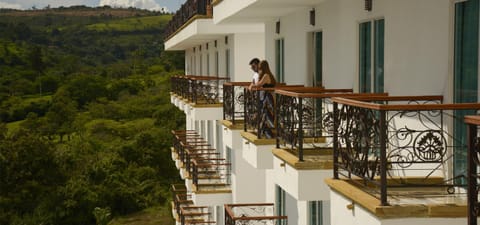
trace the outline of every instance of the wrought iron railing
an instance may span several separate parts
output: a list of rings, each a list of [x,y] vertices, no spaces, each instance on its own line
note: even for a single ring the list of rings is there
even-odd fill
[[[197,158],[192,161],[192,181],[195,186],[197,191],[207,191],[211,190],[215,191],[220,190],[229,190],[230,180],[231,164],[223,158]]]
[[[194,131],[181,131],[183,130],[177,131],[173,130],[171,131],[172,135],[172,143],[174,151],[177,155],[180,162],[182,162],[183,166],[185,166],[187,153],[186,152],[187,148],[191,147],[192,146],[201,147],[206,146],[210,146],[199,134]]]
[[[171,88],[173,93],[187,101],[196,104],[219,104],[223,102],[223,84],[229,80],[229,78],[222,77],[204,76],[198,76],[188,75],[186,76],[175,76],[171,77]]]
[[[231,170],[230,166],[230,162],[223,158],[219,158],[220,155],[216,149],[212,148],[210,144],[207,142],[194,131],[172,131],[174,151],[178,156],[178,160],[180,160],[182,168],[184,168],[187,176],[192,179],[193,184],[195,185],[197,190],[203,189],[208,190],[228,189],[230,182],[230,174]]]
[[[478,169],[480,166],[480,139],[478,130],[480,127],[480,116],[466,116],[465,121],[468,126],[467,131],[468,139],[467,137],[468,146],[468,150],[467,154],[468,162],[467,168],[468,174],[467,182],[468,186],[467,190],[468,196],[468,225],[477,225],[477,218],[480,213],[479,193],[480,189],[479,185],[480,183],[480,175]]]
[[[257,88],[252,90],[245,88],[244,91],[244,131],[252,132],[256,134],[258,138],[273,138],[273,132],[274,128],[273,125],[274,120],[273,115],[274,117],[273,98],[273,88]],[[270,121],[272,126],[268,126],[266,119]],[[268,101],[265,99],[269,99]]]
[[[202,16],[212,16],[212,9],[211,0],[187,0],[180,8],[172,17],[168,24],[166,25],[164,33],[165,40],[167,40],[173,36],[179,29],[182,29],[182,26],[195,16],[199,15]]]
[[[181,83],[184,80],[182,79],[187,79],[183,76],[179,75],[175,75],[170,78],[171,91],[172,93],[180,96],[182,92],[181,89],[182,86]]]
[[[453,164],[455,149],[466,147],[461,137],[453,134],[447,125],[459,121],[463,118],[456,118],[451,111],[480,110],[480,104],[474,103],[452,104],[442,104],[442,96],[398,96],[394,97],[374,97],[363,99],[332,98],[334,113],[334,178],[345,177],[352,182],[358,182],[366,191],[379,198],[382,205],[388,205],[387,192],[387,187],[424,187],[429,186],[444,187],[447,194],[455,191],[454,187],[460,185],[459,180],[465,178],[465,174],[456,175],[448,174],[448,166]]]
[[[194,77],[190,77],[191,83],[190,81],[191,87],[190,89],[192,94],[189,100],[196,104],[219,104],[223,102],[223,84],[230,79],[226,77],[216,77],[204,76],[202,77],[196,76]]]
[[[260,139],[262,138],[271,139],[275,138],[275,101],[274,90],[284,90],[295,89],[304,86],[302,85],[288,85],[280,84],[274,88],[269,88],[253,87],[252,89],[244,88],[244,132],[250,132],[256,134],[257,138]]]
[[[193,200],[191,199],[191,195],[187,193],[187,188],[186,190],[185,184],[172,184],[171,187],[172,194],[173,206],[178,217],[181,213],[181,207],[188,206],[192,206],[193,204]]]
[[[191,146],[187,148],[186,153],[185,161],[182,163],[187,166],[185,168],[188,173],[190,177],[193,173],[193,168],[192,170],[193,162],[194,160],[207,159],[212,159],[217,158],[221,155],[220,154],[216,149],[212,148],[209,147],[211,146]]]
[[[260,203],[258,204],[229,204],[225,205],[225,225],[244,225],[269,224],[276,225],[287,224],[288,218],[287,216],[283,216],[275,215],[275,209],[274,204],[270,203]]]
[[[301,162],[303,159],[303,149],[313,149],[320,150],[331,146],[326,143],[325,138],[333,136],[333,113],[330,97],[349,96],[349,95],[356,96],[360,94],[352,94],[353,89],[328,89],[317,87],[299,87],[299,88],[287,90],[276,90],[276,130],[277,134],[276,139],[277,148],[284,148],[295,152]]]
[[[231,121],[233,125],[234,124],[239,121],[243,121],[244,117],[244,105],[245,101],[244,94],[244,89],[249,86],[250,82],[225,82],[223,88],[223,119]]]

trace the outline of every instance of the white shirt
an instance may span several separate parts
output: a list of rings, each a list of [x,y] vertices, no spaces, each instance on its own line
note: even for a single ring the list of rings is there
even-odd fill
[[[256,72],[254,72],[253,77],[253,83],[255,84],[259,82],[259,74]]]

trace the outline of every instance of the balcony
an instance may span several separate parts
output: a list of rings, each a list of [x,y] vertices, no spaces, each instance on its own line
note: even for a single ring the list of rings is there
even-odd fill
[[[265,203],[261,204],[231,204],[225,205],[225,225],[233,225],[256,224],[287,224],[288,218],[287,216],[281,216],[275,215],[275,209],[274,204],[270,203]]]
[[[202,225],[217,224],[215,223],[217,222],[212,219],[212,212],[211,212],[209,207],[205,206],[183,206],[185,207],[181,207],[180,211],[181,225]]]
[[[172,184],[171,186],[172,198],[172,214],[174,218],[177,222],[180,222],[181,208],[187,206],[191,206],[193,205],[193,201],[191,199],[191,195],[187,193],[187,188],[186,190],[185,184]]]
[[[251,82],[225,82],[223,89],[223,120],[221,121],[223,126],[223,144],[231,149],[242,149],[242,139],[239,133],[243,131],[244,111],[244,88],[248,87]]]
[[[220,158],[220,153],[204,140],[194,131],[172,131],[173,141],[173,149],[172,154],[178,168],[179,168],[181,177],[185,180],[187,190],[192,193],[192,200],[199,205],[213,205],[211,204],[221,205],[231,201],[230,172],[231,165],[224,158]]]
[[[466,215],[466,198],[463,183],[467,173],[452,174],[454,160],[461,160],[461,153],[466,151],[464,136],[454,133],[452,125],[462,123],[462,118],[457,116],[474,112],[480,109],[480,103],[444,104],[442,96],[377,96],[360,99],[333,97],[333,122],[334,178],[326,181],[330,188],[353,203],[346,207],[351,209],[357,204],[378,218],[427,217],[461,217]]]
[[[480,175],[478,169],[480,165],[479,152],[480,154],[480,141],[478,129],[480,128],[480,116],[465,116],[465,122],[468,126],[467,132],[468,138],[468,151],[467,155],[468,161],[468,177],[467,181],[468,187],[467,186],[468,194],[468,225],[477,225],[478,222],[479,210],[478,211],[480,205],[478,199],[479,181]]]
[[[278,129],[277,125],[284,126],[286,122],[294,122],[286,120],[296,119],[283,117],[298,115],[297,108],[292,108],[292,103],[286,101],[285,95],[276,95],[277,92],[286,93],[303,93],[307,95],[309,93],[312,95],[326,93],[351,93],[352,89],[327,89],[316,87],[308,87],[289,85],[291,86],[281,86],[274,88],[262,88],[251,90],[245,90],[245,116],[244,131],[242,135],[245,141],[243,148],[244,149],[243,156],[246,160],[256,168],[267,169],[274,168],[271,150],[277,142],[277,138],[281,138],[286,141],[287,133],[295,135],[297,131],[285,129]],[[320,138],[312,137],[307,141],[325,142],[325,138]],[[319,124],[320,120],[315,123],[305,123],[304,129],[306,126]],[[287,115],[286,111],[279,111],[280,109],[285,110],[290,110],[291,115]],[[310,109],[316,109],[322,104],[318,103],[315,107]],[[317,127],[308,129],[315,129],[315,132],[318,132]],[[316,116],[309,119],[318,119]],[[309,113],[305,111],[305,117]],[[303,158],[303,151],[301,148],[302,156]],[[282,125],[278,123],[282,121]],[[295,129],[293,126],[289,128]],[[318,112],[321,112],[320,107]],[[314,100],[312,97],[310,100]],[[284,137],[278,137],[279,135]]]
[[[187,0],[175,14],[167,25],[164,35],[165,39],[165,50],[169,51],[176,50],[186,50],[206,43],[207,42],[222,38],[229,34],[246,33],[262,33],[264,30],[264,25],[260,23],[256,24],[247,24],[243,23],[231,24],[215,24],[212,18],[212,0]]]
[[[188,117],[189,115],[195,120],[217,120],[222,118],[223,96],[223,84],[230,78],[219,77],[186,75],[188,76],[175,76],[171,77],[171,102],[186,113]]]
[[[231,194],[232,192],[230,184],[231,168],[231,164],[222,158],[195,158],[192,163],[192,172],[193,194],[194,201],[198,204],[209,205],[213,204],[216,205],[222,205],[231,202]]]
[[[256,169],[273,169],[273,158],[271,152],[271,150],[275,144],[275,118],[274,95],[275,89],[286,88],[294,88],[300,86],[278,86],[274,88],[254,88],[251,90],[244,88],[244,131],[240,133],[243,139],[242,148],[243,149],[242,154],[243,158]]]
[[[223,119],[226,126],[230,128],[237,129],[243,128],[243,122],[245,113],[244,102],[245,104],[244,95],[245,89],[249,86],[251,82],[224,82],[223,93],[224,93],[223,100]],[[238,125],[242,125],[241,127]]]
[[[187,0],[173,16],[172,18],[166,26],[164,35],[166,40],[167,40],[176,33],[192,21],[199,18],[212,18],[212,9],[211,0]]]

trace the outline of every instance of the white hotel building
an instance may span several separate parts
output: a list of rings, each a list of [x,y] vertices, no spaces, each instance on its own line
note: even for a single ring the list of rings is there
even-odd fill
[[[186,184],[173,185],[172,213],[178,224],[220,224],[360,225],[434,224],[439,225],[476,224],[479,209],[476,183],[477,153],[476,133],[480,119],[474,116],[464,120],[464,116],[478,114],[479,78],[479,0],[187,0],[168,25],[165,42],[166,51],[185,51],[185,73],[172,78],[171,102],[186,114],[186,131],[173,131],[172,158]],[[279,84],[274,88],[246,89],[253,76],[248,62],[255,57],[267,60]],[[268,96],[275,99],[273,106],[265,103]]]

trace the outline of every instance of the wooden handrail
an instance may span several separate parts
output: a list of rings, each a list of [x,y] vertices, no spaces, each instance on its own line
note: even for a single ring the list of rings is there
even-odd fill
[[[230,80],[230,78],[226,77],[221,77],[205,76],[201,76],[197,77],[192,77],[188,79],[195,80]]]
[[[283,89],[283,90],[287,90],[291,92],[302,93],[316,93],[341,92],[353,92],[353,89],[347,89],[343,88],[335,89],[329,89],[322,87],[306,87],[302,86],[304,87],[295,87],[287,89]]]
[[[233,217],[234,220],[267,220],[284,219],[288,219],[288,216],[262,216],[252,217],[244,216],[246,217],[241,216],[243,217]]]
[[[192,162],[194,163],[196,167],[205,168],[207,168],[215,166],[231,166],[231,163],[202,163]]]
[[[223,158],[211,158],[205,159],[200,158],[196,159],[193,159],[193,162],[199,163],[197,162],[203,162],[203,163],[205,162],[201,160],[205,160],[218,161],[224,161],[227,159]]]
[[[232,209],[236,207],[256,206],[274,206],[274,204],[272,203],[255,203],[249,204],[243,203],[245,204],[225,204],[225,209],[229,217],[233,220],[265,220],[284,219],[288,219],[288,216],[247,216],[241,215],[243,216],[236,217],[233,212]]]
[[[356,98],[357,100],[366,101],[391,101],[389,102],[398,101],[443,101],[443,96],[441,95],[433,95],[413,96],[393,96],[383,95],[385,96],[379,95],[375,95],[375,94],[371,96],[363,96],[365,97],[360,96]]]
[[[248,86],[252,83],[250,82],[226,82],[222,85],[227,86]]]
[[[383,111],[409,111],[432,110],[455,110],[476,109],[480,109],[480,103],[468,103],[436,104],[391,104],[387,105],[374,103],[352,99],[345,98],[339,97],[333,97],[332,101],[337,103],[359,107],[364,108]],[[398,96],[390,99],[396,99],[393,101],[408,101],[407,96]],[[413,101],[418,100],[431,100],[427,98],[422,98],[422,96],[411,96],[417,99],[409,99]],[[382,100],[380,98],[379,97],[378,101]],[[382,98],[383,99],[387,98]]]
[[[181,208],[186,210],[189,209],[204,209],[209,207],[207,206],[184,206],[186,207],[183,207]]]
[[[278,85],[274,87],[263,88],[265,87],[252,87],[252,90],[255,91],[268,91],[272,92],[276,90],[283,90],[296,89],[300,87],[304,87],[304,85]]]
[[[231,207],[232,208],[236,207],[253,206],[274,206],[274,204],[272,203],[245,203],[241,204],[226,204],[225,206]]]
[[[470,116],[465,116],[464,119],[465,123],[475,125],[480,125],[480,115],[468,115]]]
[[[351,93],[342,92],[342,90],[348,90],[346,89],[325,89],[321,92],[317,93],[303,93],[295,92],[288,90],[275,90],[275,93],[287,96],[299,98],[329,98],[336,97],[357,98],[363,98],[388,96],[388,93]]]

